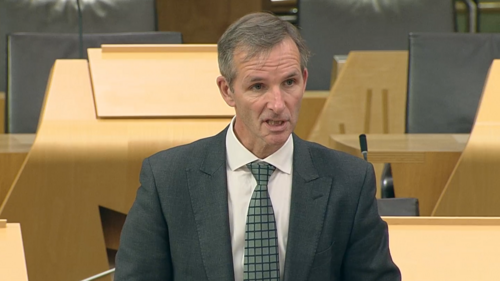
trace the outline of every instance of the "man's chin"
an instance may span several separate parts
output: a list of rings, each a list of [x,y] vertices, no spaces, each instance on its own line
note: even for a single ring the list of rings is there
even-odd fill
[[[284,132],[276,133],[271,133],[267,138],[267,143],[274,146],[280,146],[280,147],[285,144],[289,137],[291,133],[292,132],[285,131]]]

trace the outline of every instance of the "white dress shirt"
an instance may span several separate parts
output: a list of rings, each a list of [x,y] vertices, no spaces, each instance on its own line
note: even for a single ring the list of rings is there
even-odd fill
[[[292,179],[293,145],[293,139],[291,135],[284,145],[276,152],[264,159],[259,159],[242,145],[233,132],[234,117],[226,134],[227,167],[228,203],[232,249],[235,277],[235,281],[243,281],[245,237],[245,230],[247,214],[252,195],[257,183],[254,177],[245,165],[256,160],[266,162],[276,167],[268,183],[268,191],[271,199],[276,220],[278,239],[280,270],[281,281],[283,280],[287,241],[288,237],[289,221],[291,197]]]

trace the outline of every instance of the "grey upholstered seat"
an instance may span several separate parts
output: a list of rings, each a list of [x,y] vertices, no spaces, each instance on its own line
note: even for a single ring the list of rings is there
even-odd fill
[[[11,34],[8,39],[8,69],[7,110],[7,132],[12,133],[36,133],[39,117],[50,71],[56,59],[79,58],[79,36],[75,34],[52,34],[30,33]],[[101,46],[101,44],[155,44],[182,43],[181,33],[175,32],[149,32],[147,33],[129,33],[87,34],[83,36],[84,49]]]
[[[5,61],[6,41],[8,34],[18,32],[68,33],[77,33],[79,29],[79,22],[76,1],[46,0],[0,0],[0,91],[5,91],[6,87]],[[155,0],[81,0],[83,33],[107,33],[130,32],[148,32],[157,30]]]
[[[445,34],[413,33],[409,35],[410,41],[409,69],[407,107],[406,133],[470,133],[474,123],[475,117],[488,71],[493,60],[500,58],[500,34],[473,34],[453,33]]]
[[[406,124],[406,133],[470,133],[472,129],[488,71],[493,60],[500,58],[500,34],[428,33],[413,33],[409,35],[410,44],[409,53],[409,61]],[[386,166],[382,178],[382,197],[397,196],[397,186],[392,186],[390,166]]]
[[[380,216],[419,216],[419,203],[417,198],[381,198],[377,200],[378,211]]]
[[[352,50],[406,50],[408,46],[408,33],[420,31],[439,32],[453,32],[455,28],[453,0],[383,0],[299,0],[299,24],[302,34],[313,54],[308,67],[310,73],[307,86],[309,90],[326,90],[330,88],[330,80],[334,55],[346,55]]]

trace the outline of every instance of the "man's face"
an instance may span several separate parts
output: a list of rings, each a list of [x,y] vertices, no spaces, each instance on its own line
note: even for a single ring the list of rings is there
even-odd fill
[[[224,77],[218,77],[217,82],[222,96],[228,105],[235,108],[236,116],[234,127],[234,131],[241,143],[255,155],[260,158],[265,158],[279,149],[286,141],[294,129],[298,119],[298,115],[308,75],[307,69],[301,72],[300,55],[298,49],[291,38],[286,38],[268,53],[258,55],[249,60],[245,61],[246,52],[241,51],[237,48],[234,55],[234,66],[237,74],[233,82],[232,91]]]

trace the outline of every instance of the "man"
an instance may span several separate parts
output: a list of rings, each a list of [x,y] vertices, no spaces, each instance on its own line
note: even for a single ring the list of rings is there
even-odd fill
[[[173,280],[177,281],[274,280],[299,281],[344,280],[349,281],[400,280],[400,272],[392,261],[388,247],[387,226],[379,217],[375,201],[375,184],[372,166],[363,160],[304,141],[292,134],[296,122],[308,75],[306,67],[308,52],[298,32],[292,25],[266,13],[258,13],[245,16],[229,27],[218,43],[219,63],[221,74],[217,81],[222,97],[228,105],[235,108],[236,114],[228,128],[215,136],[161,152],[146,159],[142,165],[141,184],[136,200],[126,219],[116,260],[116,280]]]

